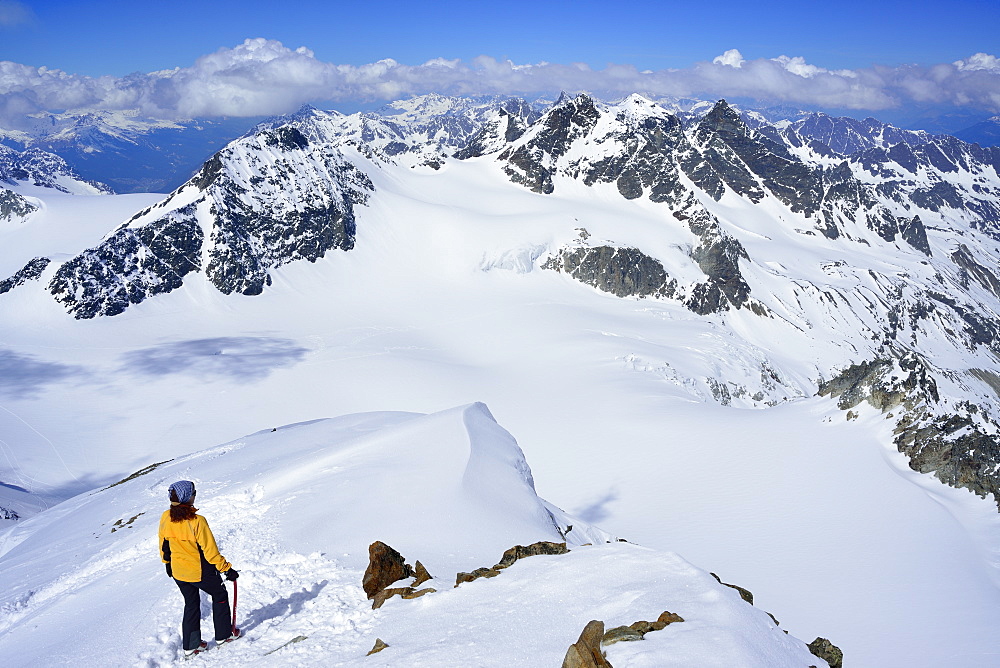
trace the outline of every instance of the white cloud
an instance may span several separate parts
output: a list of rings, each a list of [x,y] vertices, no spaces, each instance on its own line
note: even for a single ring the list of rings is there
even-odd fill
[[[953,64],[961,71],[970,71],[987,70],[996,72],[1000,72],[1000,58],[993,55],[980,52],[975,54],[964,60],[955,61]]]
[[[482,55],[468,62],[438,58],[419,65],[405,65],[389,58],[360,66],[320,62],[308,48],[291,49],[274,40],[254,39],[201,57],[190,67],[122,77],[88,77],[0,61],[0,124],[32,112],[67,109],[138,109],[147,116],[170,119],[220,115],[243,116],[286,113],[307,102],[387,101],[430,92],[446,94],[506,94],[531,95],[584,91],[620,96],[635,92],[659,95],[756,98],[805,106],[881,110],[911,103],[950,104],[1000,112],[1000,58],[980,52],[963,60],[931,66],[876,67],[854,70],[829,70],[796,57],[745,59],[737,48],[686,69],[640,71],[632,65],[610,65],[598,71],[580,63],[551,63],[519,64]]]
[[[724,65],[736,68],[740,68],[745,61],[741,52],[737,49],[729,49],[721,55],[714,58],[712,63],[719,65]]]

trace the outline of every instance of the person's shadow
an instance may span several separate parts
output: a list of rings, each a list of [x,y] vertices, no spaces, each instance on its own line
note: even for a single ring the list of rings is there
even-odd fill
[[[250,612],[244,619],[241,624],[238,620],[238,625],[244,633],[251,630],[269,619],[292,616],[300,612],[306,602],[315,599],[328,584],[327,579],[314,584],[311,588],[299,591]]]

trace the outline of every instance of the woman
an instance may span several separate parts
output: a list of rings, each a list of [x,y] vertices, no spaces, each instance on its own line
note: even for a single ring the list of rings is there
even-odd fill
[[[162,561],[166,564],[166,574],[174,579],[184,598],[185,603],[182,624],[182,643],[185,654],[191,656],[207,649],[207,643],[201,640],[200,619],[200,591],[205,591],[212,599],[216,643],[220,645],[240,637],[240,630],[231,625],[228,593],[219,574],[224,573],[228,581],[237,580],[238,572],[220,555],[216,542],[205,518],[196,514],[197,510],[193,505],[196,493],[194,482],[183,480],[169,486],[170,509],[162,514],[159,526],[159,541]]]

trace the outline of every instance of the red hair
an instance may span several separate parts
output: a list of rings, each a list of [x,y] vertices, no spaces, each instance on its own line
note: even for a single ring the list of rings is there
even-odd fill
[[[185,503],[180,503],[176,493],[171,489],[169,493],[169,497],[171,502],[170,517],[172,522],[179,522],[194,519],[198,509],[193,506],[193,496],[191,502]]]

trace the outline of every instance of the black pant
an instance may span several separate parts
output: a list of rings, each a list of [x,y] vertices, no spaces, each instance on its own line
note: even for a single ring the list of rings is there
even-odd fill
[[[200,582],[187,582],[174,579],[184,598],[185,603],[182,624],[182,643],[185,650],[197,649],[201,644],[200,613],[200,592],[204,591],[211,597],[216,640],[224,640],[232,636],[232,627],[231,612],[227,590],[218,572],[213,572],[204,576]]]

